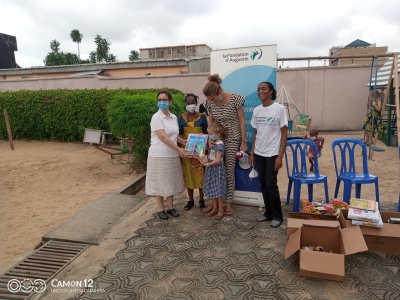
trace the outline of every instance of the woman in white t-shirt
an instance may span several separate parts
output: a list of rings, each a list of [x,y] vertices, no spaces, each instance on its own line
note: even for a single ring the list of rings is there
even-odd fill
[[[149,150],[147,164],[146,187],[146,194],[156,197],[158,208],[158,217],[164,220],[168,219],[168,213],[174,217],[179,217],[179,213],[173,208],[174,195],[181,193],[185,189],[184,184],[181,166],[180,157],[186,157],[184,150],[177,146],[177,142],[182,143],[182,139],[178,137],[179,133],[179,129],[177,117],[168,110],[172,102],[172,96],[170,92],[166,90],[161,90],[157,94],[159,111],[153,115],[150,123],[151,129],[151,142]],[[164,197],[166,197],[167,210],[164,209]]]
[[[258,85],[258,96],[262,103],[253,110],[251,124],[254,129],[254,133],[249,161],[250,165],[257,165],[259,178],[265,206],[265,214],[257,218],[258,222],[271,221],[271,227],[279,227],[283,220],[279,189],[277,183],[278,170],[282,167],[282,162],[287,140],[287,129],[288,124],[285,106],[272,101],[276,99],[276,91],[270,82],[263,82]]]

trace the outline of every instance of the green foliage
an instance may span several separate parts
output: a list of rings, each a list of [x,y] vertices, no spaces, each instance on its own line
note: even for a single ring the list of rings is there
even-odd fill
[[[84,35],[80,33],[79,30],[75,29],[73,29],[70,34],[70,36],[73,42],[80,43],[81,43],[83,36]]]
[[[50,43],[50,47],[52,51],[52,52],[57,53],[59,52],[60,42],[59,42],[56,40],[52,40]]]
[[[84,35],[80,33],[79,30],[75,29],[73,29],[70,34],[70,36],[73,42],[76,42],[78,45],[78,55],[80,58],[80,54],[79,43],[81,43],[83,36]]]
[[[115,62],[117,57],[109,52],[111,43],[108,39],[104,38],[103,39],[101,35],[96,35],[94,41],[96,45],[96,50],[89,53],[89,60],[94,63],[99,62]]]
[[[0,111],[7,109],[14,139],[68,141],[82,141],[85,128],[97,129],[110,132],[119,137],[133,137],[135,140],[133,144],[134,154],[138,164],[145,165],[150,141],[150,123],[151,117],[157,110],[157,89],[128,89],[110,90],[106,89],[94,90],[60,90],[46,90],[32,91],[22,90],[15,92],[0,92]],[[171,112],[177,115],[183,113],[184,101],[184,93],[173,89],[169,89],[173,97]],[[0,124],[0,139],[8,139],[6,127],[4,120]]]
[[[0,110],[7,109],[10,119],[13,137],[17,139],[40,140],[71,141],[82,141],[84,130],[81,128],[92,128],[96,129],[109,130],[109,126],[106,115],[106,107],[115,92],[106,89],[98,90],[60,90],[49,90],[31,91],[23,90],[15,92],[4,92],[0,93]],[[7,134],[4,122],[0,122],[0,139],[7,139]]]
[[[140,53],[136,50],[131,50],[129,56],[129,61],[141,60],[140,59]]]
[[[81,63],[79,58],[76,54],[67,52],[60,51],[60,43],[56,40],[52,40],[50,43],[50,47],[52,51],[48,53],[43,61],[46,66],[68,65],[79,64]]]
[[[51,52],[47,54],[43,62],[47,66],[70,65],[79,64],[81,63],[81,62],[78,56],[75,54],[67,52],[61,52],[63,51],[59,52]]]
[[[134,162],[133,166],[138,169],[144,168],[146,166],[148,151],[150,144],[150,136],[151,132],[150,127],[150,122],[153,115],[158,110],[157,103],[157,91],[150,91],[143,94],[128,95],[122,92],[115,95],[107,108],[109,122],[111,125],[111,131],[115,135],[122,137],[126,137],[130,139],[134,139],[132,150],[134,158]],[[173,99],[171,107],[171,112],[179,116],[183,111],[184,96],[181,92],[174,90],[170,90],[172,94]]]

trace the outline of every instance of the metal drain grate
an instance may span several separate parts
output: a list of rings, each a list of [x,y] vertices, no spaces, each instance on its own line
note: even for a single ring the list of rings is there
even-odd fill
[[[83,244],[55,241],[49,241],[35,252],[13,267],[4,274],[0,276],[0,299],[26,299],[33,294],[41,291],[45,288],[45,284],[65,267],[88,247],[88,244]]]

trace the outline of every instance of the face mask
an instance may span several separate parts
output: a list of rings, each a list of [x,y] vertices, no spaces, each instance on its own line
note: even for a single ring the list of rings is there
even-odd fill
[[[258,175],[258,173],[253,167],[249,175],[250,179],[253,179],[257,177]]]
[[[196,105],[194,104],[190,104],[192,105],[186,105],[186,110],[191,113],[193,113],[195,111],[196,107]]]
[[[164,101],[159,101],[157,104],[158,108],[163,111],[167,109],[168,109],[169,105],[168,106],[168,102]]]
[[[316,136],[312,136],[309,138],[313,141],[316,140],[317,137]]]
[[[212,141],[216,141],[217,139],[215,136],[211,135],[209,135],[210,140]]]

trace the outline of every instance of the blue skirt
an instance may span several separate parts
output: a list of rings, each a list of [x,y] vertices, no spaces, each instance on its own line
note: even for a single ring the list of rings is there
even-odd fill
[[[211,166],[210,167],[206,167],[205,171],[205,175],[203,187],[203,192],[207,197],[216,198],[222,198],[222,199],[226,198],[227,190],[227,183],[225,165],[221,160],[220,164]]]

